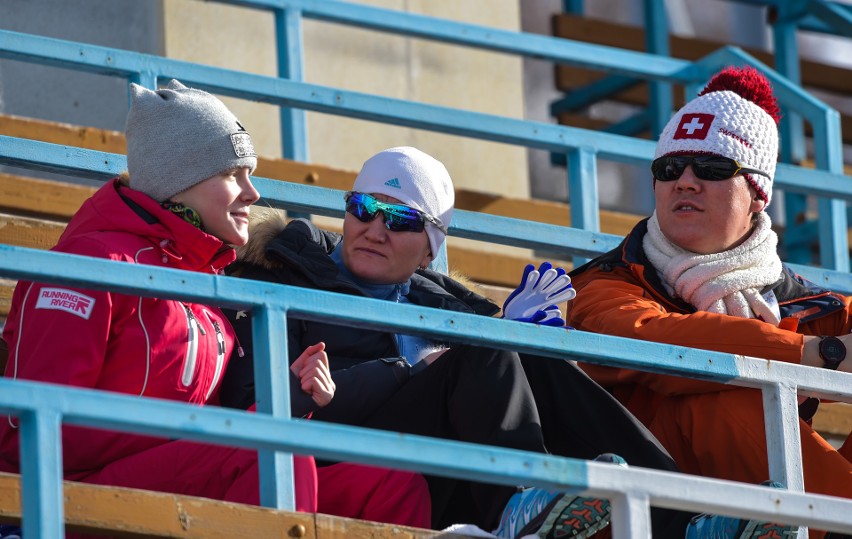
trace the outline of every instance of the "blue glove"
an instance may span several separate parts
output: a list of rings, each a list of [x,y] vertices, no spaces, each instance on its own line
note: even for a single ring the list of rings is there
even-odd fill
[[[526,322],[555,327],[561,327],[565,326],[565,321],[562,316],[562,313],[556,305],[551,305],[543,309],[535,312],[531,317],[516,319],[516,321]]]
[[[503,317],[507,319],[531,321],[538,311],[553,311],[552,307],[558,311],[557,304],[573,299],[576,295],[576,291],[572,287],[570,278],[562,267],[554,268],[550,262],[543,262],[539,269],[535,270],[532,264],[526,266],[519,286],[509,296],[503,306]],[[544,323],[552,318],[552,313],[546,313],[539,323]]]

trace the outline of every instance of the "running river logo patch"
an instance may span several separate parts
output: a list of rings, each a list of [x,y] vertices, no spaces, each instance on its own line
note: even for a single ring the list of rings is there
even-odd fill
[[[61,310],[88,320],[90,316],[95,303],[95,299],[75,291],[61,288],[42,288],[39,293],[35,307],[38,309],[44,309]]]

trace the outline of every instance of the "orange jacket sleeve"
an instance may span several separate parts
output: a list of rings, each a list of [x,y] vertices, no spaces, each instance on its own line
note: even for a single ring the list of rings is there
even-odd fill
[[[801,334],[779,328],[755,319],[746,319],[706,312],[700,312],[685,314],[669,310],[638,283],[624,280],[626,270],[618,269],[611,272],[590,271],[574,282],[579,294],[568,305],[568,324],[579,330],[701,349],[752,356],[795,363],[801,361],[804,339]],[[726,386],[716,383],[625,369],[583,365],[584,369],[604,386],[611,387],[627,384],[641,384],[663,395],[674,395],[723,390]]]

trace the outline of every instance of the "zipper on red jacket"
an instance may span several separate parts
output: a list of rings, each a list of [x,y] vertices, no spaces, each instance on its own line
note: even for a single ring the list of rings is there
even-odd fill
[[[181,304],[186,313],[188,334],[187,341],[187,350],[180,382],[183,387],[189,387],[192,382],[198,355],[198,333],[205,334],[203,329],[188,306]]]
[[[217,357],[214,375],[204,401],[209,400],[221,377],[224,366],[225,359],[226,345],[224,334],[218,321],[213,318],[208,311],[204,310],[205,315],[212,324],[216,332],[217,344]]]

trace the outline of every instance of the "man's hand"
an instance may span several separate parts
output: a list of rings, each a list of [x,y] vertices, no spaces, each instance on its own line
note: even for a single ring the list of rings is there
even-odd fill
[[[324,350],[326,345],[321,342],[307,348],[291,365],[290,369],[300,380],[302,391],[311,396],[318,406],[325,407],[333,398],[336,388],[331,375],[327,356]]]
[[[820,337],[816,336],[804,336],[804,343],[803,354],[801,364],[818,367],[824,367],[825,363],[819,353],[819,347]],[[835,336],[843,342],[849,352],[846,359],[839,364],[836,370],[839,372],[852,372],[852,334],[847,334]]]

